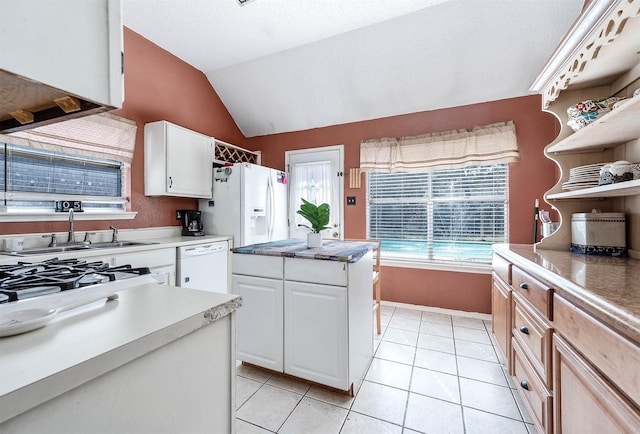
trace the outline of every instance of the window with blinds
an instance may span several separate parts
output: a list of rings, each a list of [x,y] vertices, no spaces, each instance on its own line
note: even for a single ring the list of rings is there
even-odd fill
[[[0,188],[7,211],[18,210],[55,211],[55,200],[82,200],[84,210],[121,211],[125,209],[126,199],[123,195],[123,163],[111,160],[105,160],[25,147],[11,144],[1,143],[0,160]]]
[[[369,172],[367,179],[367,206],[368,238],[382,240],[382,253],[388,258],[424,261],[445,261],[490,263],[492,255],[491,244],[506,242],[507,232],[508,164],[493,164],[417,173],[385,173]]]

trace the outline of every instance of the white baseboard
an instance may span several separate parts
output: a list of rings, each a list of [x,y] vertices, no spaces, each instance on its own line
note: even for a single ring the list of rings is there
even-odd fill
[[[388,301],[381,301],[381,305],[391,306],[399,308],[415,310],[429,312],[446,314],[465,317],[483,320],[487,321],[491,321],[492,319],[491,315],[483,313],[475,312],[470,312],[426,306],[403,303],[394,302]]]

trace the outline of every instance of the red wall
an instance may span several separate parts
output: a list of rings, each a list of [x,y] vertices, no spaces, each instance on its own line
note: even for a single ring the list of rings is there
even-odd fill
[[[124,79],[125,99],[122,109],[113,112],[137,123],[136,147],[131,169],[132,173],[130,210],[139,212],[134,220],[102,221],[76,221],[75,228],[79,231],[108,229],[110,224],[123,228],[163,227],[177,225],[175,209],[197,209],[197,201],[189,198],[151,197],[144,196],[144,150],[143,131],[145,123],[160,120],[165,120],[219,139],[242,146],[244,137],[208,81],[204,74],[129,29],[124,27],[125,73]],[[51,232],[63,232],[68,230],[68,222],[34,222],[30,223],[0,223],[0,234]]]
[[[143,175],[143,125],[148,122],[165,120],[246,148],[263,151],[263,165],[284,169],[284,151],[341,144],[345,144],[345,169],[359,166],[359,144],[362,139],[390,136],[410,136],[431,132],[465,128],[510,120],[515,121],[522,162],[511,164],[509,239],[511,243],[532,243],[532,203],[552,186],[557,177],[554,164],[543,156],[543,147],[555,138],[558,128],[552,115],[541,113],[539,96],[533,96],[406,115],[297,132],[245,139],[204,74],[125,27],[124,32],[125,62],[125,101],[122,109],[115,113],[136,121],[138,128],[135,153],[132,165],[131,210],[139,212],[135,220],[120,220],[114,223],[120,228],[139,228],[177,225],[175,209],[198,207],[194,199],[144,196]],[[490,312],[490,275],[384,267],[382,277],[382,296],[386,300],[481,312]],[[345,237],[350,238],[364,238],[366,234],[365,211],[365,187],[352,191],[345,182],[345,195],[356,196],[358,205],[345,207]],[[64,222],[35,222],[31,223],[1,223],[0,234],[39,232],[65,232],[68,225]],[[78,231],[107,229],[113,222],[101,221],[91,222],[79,221],[75,225]]]
[[[533,202],[552,186],[557,178],[555,164],[543,156],[543,148],[557,136],[558,126],[554,117],[541,111],[541,98],[536,95],[434,111],[430,111],[290,133],[278,134],[247,139],[246,146],[254,150],[262,150],[263,165],[284,169],[284,151],[289,150],[344,144],[345,150],[345,172],[354,167],[359,167],[359,149],[361,140],[373,138],[407,136],[465,128],[511,120],[515,122],[521,161],[510,165],[509,224],[509,243],[533,243]],[[491,276],[487,274],[460,273],[392,267],[382,267],[382,296],[384,300],[488,313],[492,310],[490,292]],[[345,238],[366,238],[366,189],[363,176],[363,186],[359,189],[351,189],[345,176],[345,196],[356,196],[356,206],[345,206]]]

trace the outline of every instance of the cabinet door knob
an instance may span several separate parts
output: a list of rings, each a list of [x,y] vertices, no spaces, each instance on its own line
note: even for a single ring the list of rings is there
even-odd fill
[[[521,326],[519,330],[524,334],[528,335],[529,333],[529,331],[527,327],[525,326]]]
[[[524,283],[522,283],[518,286],[522,289],[528,290],[529,288],[527,284],[523,282]]]
[[[529,386],[527,381],[526,380],[522,380],[520,383],[521,387],[526,390],[529,390]]]

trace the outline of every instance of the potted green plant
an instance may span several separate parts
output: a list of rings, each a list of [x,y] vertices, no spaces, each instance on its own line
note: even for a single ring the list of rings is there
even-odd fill
[[[307,248],[322,247],[322,238],[320,232],[331,227],[326,225],[328,225],[330,218],[330,208],[328,204],[324,203],[318,206],[302,198],[301,197],[302,203],[297,213],[309,221],[310,225],[300,224],[297,226],[303,226],[308,228],[312,231],[307,236]]]

